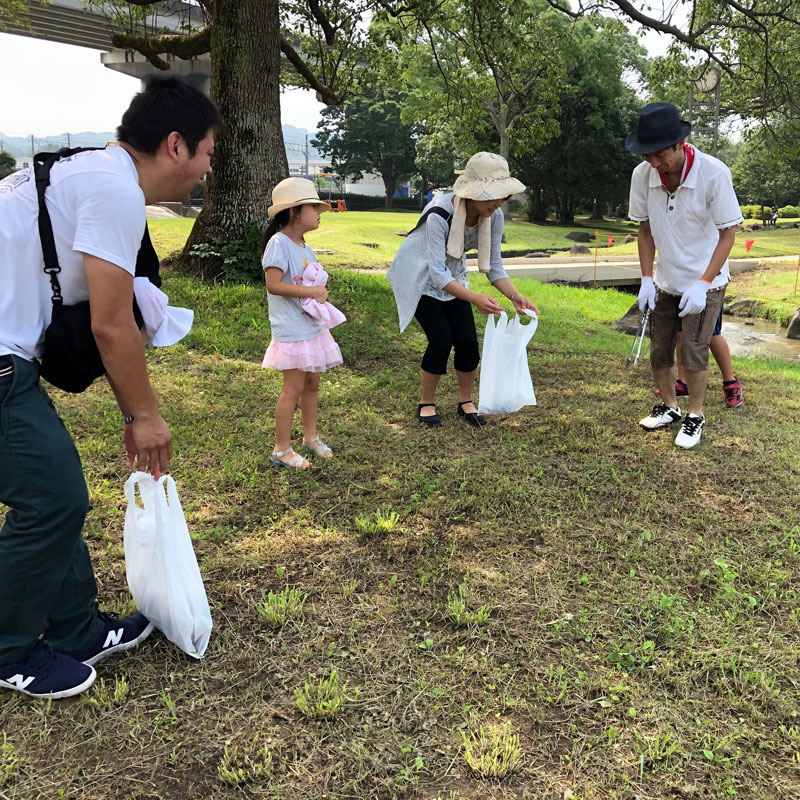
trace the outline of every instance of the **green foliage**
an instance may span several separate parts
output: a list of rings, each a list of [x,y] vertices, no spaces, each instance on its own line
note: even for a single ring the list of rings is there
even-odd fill
[[[326,155],[330,155],[334,169],[342,175],[360,178],[366,172],[374,172],[382,177],[386,191],[386,207],[391,207],[394,191],[399,181],[412,175],[415,169],[414,161],[415,155],[412,127],[403,123],[401,114],[406,93],[390,86],[376,84],[364,89],[362,95],[353,97],[340,106],[329,107],[323,111],[321,124],[313,144]]]
[[[369,514],[359,514],[355,520],[356,527],[359,532],[359,538],[363,539],[370,538],[378,534],[390,533],[396,530],[400,519],[398,514],[393,511],[379,509],[373,515]]]
[[[307,593],[287,585],[277,594],[270,591],[265,600],[256,604],[256,608],[259,614],[271,628],[281,628],[287,621],[300,617],[307,599]]]
[[[487,778],[503,778],[514,773],[522,761],[523,753],[519,743],[519,735],[514,733],[510,723],[494,724],[479,727],[478,731],[472,731],[468,736],[462,728],[460,732],[464,748],[464,757],[470,769],[477,775]]]
[[[13,172],[16,168],[16,160],[13,155],[4,150],[0,152],[0,179],[3,179]]]
[[[470,605],[472,598],[472,593],[465,579],[458,587],[456,593],[452,593],[447,597],[446,611],[448,616],[457,627],[468,627],[485,625],[491,614],[491,608],[487,605],[482,605],[476,611],[471,610]]]
[[[800,217],[800,206],[787,205],[778,209],[779,218],[796,218]]]
[[[225,280],[237,283],[261,283],[263,279],[263,268],[261,262],[261,251],[260,247],[262,235],[259,225],[253,224],[248,229],[244,239],[231,239],[224,237],[217,237],[213,239],[212,244],[203,243],[194,245],[191,249],[191,254],[200,258],[222,258],[221,274]]]
[[[307,680],[302,687],[295,690],[296,707],[307,717],[315,719],[328,719],[334,717],[342,706],[346,698],[345,693],[348,684],[340,684],[338,671],[333,669],[328,676],[315,683],[311,680]]]
[[[28,10],[30,5],[29,0],[0,0],[0,33],[10,25],[20,26],[30,30],[30,24],[24,15]]]
[[[236,786],[247,784],[268,777],[272,774],[272,754],[266,744],[251,753],[243,748],[241,750],[238,745],[231,748],[225,747],[223,755],[217,767],[217,775],[222,782]]]
[[[2,744],[0,747],[0,789],[11,782],[19,768],[21,761],[16,748],[8,741],[7,734],[3,731],[2,738]]]
[[[791,203],[800,196],[800,162],[791,144],[786,139],[792,126],[775,129],[758,128],[751,132],[740,147],[739,154],[731,169],[734,185],[738,195],[750,204],[762,204],[769,207],[776,203],[780,205]]]
[[[765,210],[765,206],[758,204],[752,204],[748,205],[744,205],[740,206],[740,210],[744,219],[761,219],[762,214]]]
[[[564,65],[560,83],[557,115],[558,133],[549,140],[520,140],[516,136],[512,142],[512,159],[516,173],[528,188],[530,221],[544,221],[549,208],[555,208],[557,218],[566,223],[571,222],[580,207],[595,200],[615,206],[627,198],[631,172],[640,160],[624,148],[624,138],[634,127],[640,104],[633,91],[621,78],[624,70],[643,70],[643,51],[634,38],[617,22],[601,17],[588,17],[577,22],[570,30],[570,39],[562,54]]]
[[[374,29],[379,38],[390,40],[395,61],[389,80],[402,83],[410,93],[402,115],[408,124],[422,125],[422,134],[433,137],[430,147],[423,145],[418,153],[418,165],[435,171],[438,183],[446,185],[453,180],[451,170],[453,159],[461,164],[477,150],[493,150],[508,158],[510,139],[548,138],[554,132],[553,113],[559,88],[560,50],[567,21],[542,0],[523,0],[512,4],[499,0],[486,0],[479,4],[464,3],[459,0],[445,0],[430,8],[422,24],[423,15],[408,11],[391,20],[379,16]],[[449,165],[444,146],[452,145]]]

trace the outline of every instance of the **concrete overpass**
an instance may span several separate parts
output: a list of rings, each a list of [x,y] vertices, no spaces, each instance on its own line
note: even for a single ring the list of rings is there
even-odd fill
[[[51,0],[45,4],[35,0],[31,0],[29,10],[22,15],[25,25],[8,25],[3,32],[94,49],[101,51],[101,63],[109,68],[142,80],[163,72],[153,67],[144,56],[134,51],[115,48],[111,40],[113,34],[123,30],[111,22],[111,6],[103,7],[109,14],[86,10],[82,0]],[[149,16],[146,35],[154,35],[166,31],[177,33],[185,32],[187,25],[200,28],[204,22],[201,10],[195,3],[176,0],[166,13]],[[164,54],[163,58],[170,63],[170,73],[187,80],[208,94],[209,90],[210,66],[208,54],[187,60]]]

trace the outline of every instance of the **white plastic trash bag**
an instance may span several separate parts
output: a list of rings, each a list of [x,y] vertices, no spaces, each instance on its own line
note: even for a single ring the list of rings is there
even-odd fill
[[[132,474],[125,484],[125,491],[128,502],[125,521],[124,544],[127,578],[130,590],[137,607],[167,638],[188,654],[201,659],[207,647],[212,629],[212,621],[206,594],[173,478],[165,474],[157,481],[149,474],[141,471]],[[137,505],[136,492],[138,485],[142,505]]]
[[[484,338],[480,377],[478,412],[484,414],[512,413],[527,405],[537,405],[529,370],[526,347],[538,327],[538,320],[534,312],[526,312],[533,318],[524,326],[517,315],[510,322],[504,311],[496,320],[495,314],[488,317]]]

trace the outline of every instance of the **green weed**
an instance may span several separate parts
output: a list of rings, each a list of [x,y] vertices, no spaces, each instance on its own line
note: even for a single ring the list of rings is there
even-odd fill
[[[269,592],[265,600],[256,603],[256,610],[271,628],[280,628],[290,620],[301,617],[307,597],[307,593],[287,585],[279,593]]]
[[[518,734],[514,733],[510,723],[484,725],[467,735],[463,729],[460,731],[464,749],[464,757],[469,767],[475,774],[488,778],[503,778],[514,773],[518,768],[523,757]]]
[[[333,669],[328,676],[315,683],[311,680],[307,680],[303,687],[295,689],[295,696],[297,708],[307,717],[314,719],[328,719],[334,717],[341,708],[346,699],[345,692],[348,685],[340,683],[338,671]]]
[[[217,767],[217,774],[224,783],[235,785],[241,785],[258,781],[271,776],[273,756],[267,745],[252,752],[242,749],[237,746],[230,748],[226,746],[222,757]]]
[[[451,593],[447,599],[446,611],[448,616],[457,627],[483,626],[488,620],[491,614],[491,607],[484,604],[474,611],[470,610],[470,602],[473,597],[466,580],[457,587],[456,593]]]

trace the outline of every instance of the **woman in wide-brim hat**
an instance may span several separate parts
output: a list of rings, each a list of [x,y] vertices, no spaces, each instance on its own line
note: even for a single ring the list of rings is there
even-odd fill
[[[403,242],[388,273],[397,304],[401,331],[416,317],[429,341],[421,365],[421,398],[416,413],[420,422],[433,427],[442,424],[437,413],[435,395],[441,376],[446,373],[449,356],[452,349],[459,392],[457,412],[462,419],[478,428],[485,424],[485,418],[478,414],[472,396],[479,358],[478,340],[471,305],[484,314],[500,313],[503,309],[492,296],[469,289],[465,252],[477,247],[479,270],[487,275],[490,283],[511,301],[519,314],[528,309],[538,313],[536,307],[515,288],[502,266],[501,249],[504,221],[501,205],[513,195],[524,191],[525,186],[510,175],[507,161],[494,153],[480,152],[471,157],[455,182],[452,191],[434,198],[425,208],[416,227]]]

